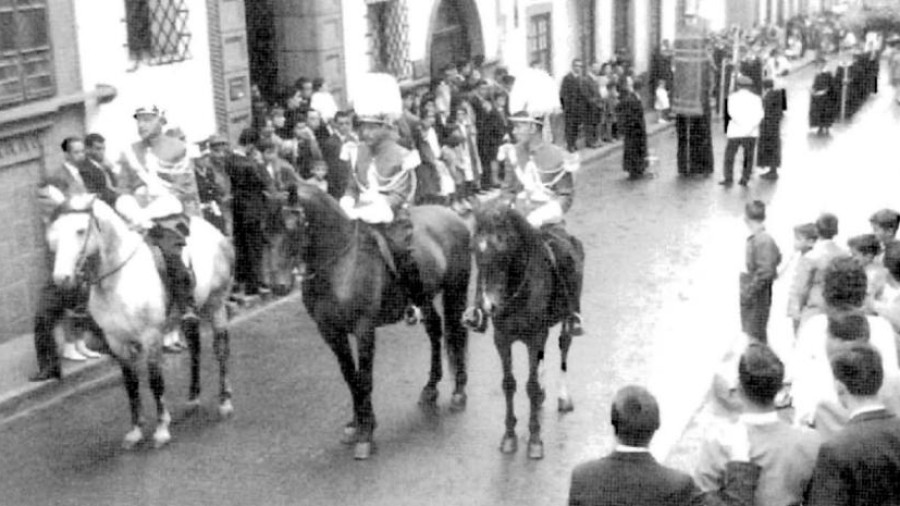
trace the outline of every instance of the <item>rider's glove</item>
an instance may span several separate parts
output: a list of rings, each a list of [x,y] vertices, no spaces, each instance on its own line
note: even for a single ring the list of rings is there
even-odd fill
[[[339,204],[341,208],[348,216],[352,221],[358,218],[357,212],[355,208],[356,204],[355,200],[349,196],[344,196],[339,199]]]

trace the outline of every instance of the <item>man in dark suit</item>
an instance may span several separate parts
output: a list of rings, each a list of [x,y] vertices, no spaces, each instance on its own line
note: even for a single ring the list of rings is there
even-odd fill
[[[271,182],[267,178],[261,155],[256,150],[255,145],[259,139],[256,131],[249,128],[240,133],[239,146],[225,158],[225,169],[232,182],[234,228],[233,232],[236,257],[236,267],[235,278],[237,282],[243,284],[245,294],[250,295],[258,294],[262,278],[262,265],[263,225],[267,210],[268,201],[265,193],[269,188]]]
[[[856,343],[838,351],[831,361],[839,401],[851,412],[849,424],[831,440],[824,443],[820,450],[814,471],[807,504],[813,506],[882,506],[895,506],[900,504],[900,419],[886,409],[877,396],[882,384],[884,375],[880,353],[868,344]]]
[[[326,179],[328,183],[328,193],[337,200],[344,195],[350,173],[351,165],[349,151],[353,150],[358,141],[352,131],[352,117],[348,111],[338,111],[334,118],[334,128],[331,134],[325,141],[320,143],[323,158],[328,168]]]
[[[569,495],[569,505],[616,506],[640,505],[645,506],[663,505],[670,506],[703,504],[701,493],[689,475],[663,466],[656,461],[649,451],[648,446],[660,423],[659,407],[654,397],[646,389],[636,386],[626,386],[616,394],[611,411],[611,420],[618,443],[615,452],[604,458],[580,464],[573,472]]]
[[[560,100],[564,114],[565,130],[565,137],[568,150],[573,153],[576,149],[576,143],[580,126],[586,123],[587,115],[590,105],[585,94],[585,79],[582,59],[574,59],[572,63],[572,71],[563,78],[560,90]]]

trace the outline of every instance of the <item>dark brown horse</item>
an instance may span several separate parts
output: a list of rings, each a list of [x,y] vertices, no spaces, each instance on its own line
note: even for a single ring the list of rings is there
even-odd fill
[[[352,397],[354,416],[345,429],[344,443],[355,444],[355,458],[362,460],[370,456],[376,422],[371,397],[373,383],[372,372],[377,327],[397,322],[402,318],[406,301],[396,276],[385,261],[371,227],[359,221],[351,221],[332,197],[312,185],[301,184],[292,194],[283,216],[289,246],[305,264],[306,276],[303,282],[303,302],[325,341],[334,352]],[[471,267],[469,230],[461,218],[448,209],[436,206],[420,206],[409,209],[413,226],[413,255],[419,267],[428,302],[422,305],[425,326],[432,345],[430,376],[419,398],[422,406],[434,408],[438,395],[437,384],[442,377],[441,339],[445,335],[449,362],[455,377],[455,386],[451,400],[451,410],[460,410],[465,407],[467,333],[460,321],[465,308]],[[352,333],[357,338],[358,360],[354,362],[349,337]],[[443,319],[434,306],[433,298],[442,293]]]
[[[545,232],[534,230],[520,212],[513,209],[506,202],[489,203],[476,211],[474,245],[482,310],[492,318],[495,344],[499,353],[503,369],[502,387],[506,398],[506,431],[502,439],[500,448],[505,454],[517,451],[516,422],[513,405],[516,383],[512,369],[512,343],[521,341],[527,346],[529,361],[529,378],[526,387],[531,406],[529,429],[528,456],[536,460],[543,457],[539,415],[545,396],[539,372],[542,364],[550,327],[562,321],[568,315],[562,284],[553,271],[554,255],[545,243]],[[558,343],[561,351],[561,373],[558,409],[562,412],[572,411],[573,405],[566,388],[567,356],[572,339],[567,327],[563,324]],[[579,264],[583,264],[584,257],[580,242],[572,240],[573,250]],[[580,297],[580,282],[575,292]]]

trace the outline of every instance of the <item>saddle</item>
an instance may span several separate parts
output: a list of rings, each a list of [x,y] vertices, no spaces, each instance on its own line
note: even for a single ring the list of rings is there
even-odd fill
[[[388,240],[383,232],[377,228],[370,225],[367,225],[368,230],[376,243],[378,251],[392,275],[397,276],[399,273],[396,266],[393,253]]]

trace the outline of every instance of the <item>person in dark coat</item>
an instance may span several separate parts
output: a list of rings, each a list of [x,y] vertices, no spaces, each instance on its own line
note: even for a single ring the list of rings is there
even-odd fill
[[[757,167],[768,167],[769,171],[762,175],[763,179],[775,180],[779,177],[778,173],[781,163],[781,136],[780,127],[786,108],[785,91],[773,89],[774,81],[766,78],[763,85],[764,90],[763,103],[764,116],[760,126],[757,153]]]
[[[560,100],[564,114],[565,128],[565,136],[567,148],[570,152],[575,152],[579,128],[587,123],[589,103],[584,95],[584,71],[582,59],[573,59],[572,64],[572,71],[563,78],[560,90]]]
[[[239,146],[233,152],[228,154],[225,160],[225,169],[232,182],[234,227],[233,234],[236,259],[235,281],[242,284],[246,295],[258,294],[262,281],[262,248],[264,243],[263,226],[267,211],[268,201],[265,193],[269,188],[261,155],[256,150],[255,145],[260,138],[255,130],[247,128],[239,136]]]
[[[819,67],[812,86],[809,113],[809,128],[817,128],[817,134],[828,134],[835,118],[834,110],[837,103],[835,100],[839,96],[840,84],[837,84],[838,96],[834,94],[835,85],[832,74],[825,70],[825,60],[821,59],[816,61]]]
[[[690,115],[677,113],[675,123],[677,139],[677,164],[679,176],[710,176],[714,171],[714,157],[712,141],[711,120],[712,111],[709,98],[712,91],[712,86],[719,77],[714,67],[712,57],[703,64],[702,74],[705,78],[700,84],[700,101],[702,114]]]
[[[626,386],[617,392],[611,410],[611,422],[618,443],[614,452],[606,457],[581,464],[572,473],[568,502],[569,506],[678,506],[703,504],[702,494],[688,474],[660,465],[649,451],[649,444],[660,424],[659,406],[655,398],[644,388],[637,386]]]
[[[617,109],[618,124],[624,138],[623,169],[628,173],[630,179],[637,179],[644,175],[647,162],[647,142],[646,129],[643,106],[638,94],[641,88],[641,82],[634,82],[632,78],[626,78],[620,91],[620,99]]]
[[[847,426],[821,447],[814,470],[808,500],[804,503],[810,506],[892,506],[900,504],[900,420],[881,403],[878,396],[884,377],[882,359],[878,351],[866,343],[857,342],[838,350],[831,360],[831,368],[834,374],[836,392],[841,403],[851,414]]]
[[[772,286],[777,275],[778,266],[782,259],[780,251],[773,238],[765,231],[766,208],[763,202],[756,200],[746,204],[744,220],[751,232],[746,242],[746,271],[740,274],[740,310],[742,329],[747,335],[763,343],[767,343],[767,331],[772,299]]]

